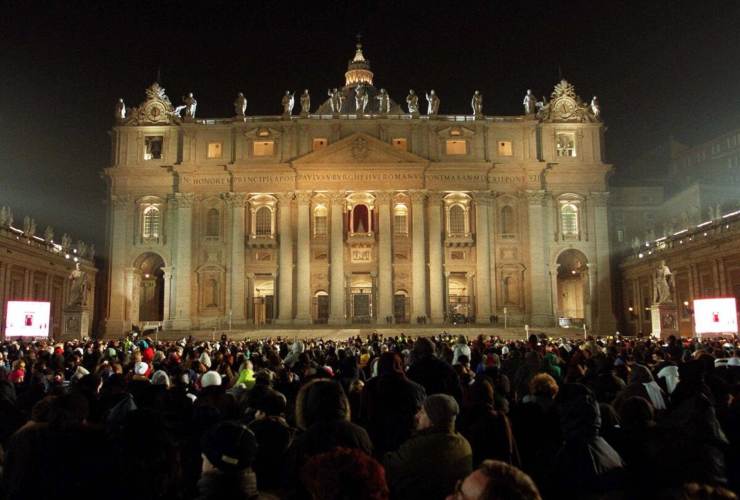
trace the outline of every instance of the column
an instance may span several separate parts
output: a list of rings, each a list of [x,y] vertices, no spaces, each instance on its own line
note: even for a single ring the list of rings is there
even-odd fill
[[[293,240],[291,218],[292,220],[291,207],[293,193],[285,193],[278,195],[279,205],[279,223],[278,227],[279,241],[278,302],[278,307],[279,315],[277,323],[282,324],[292,323],[293,313]]]
[[[138,324],[139,320],[139,304],[140,296],[138,288],[140,284],[138,269],[133,267],[128,267],[124,269],[125,282],[126,308],[125,317],[128,322],[134,324]]]
[[[418,317],[427,317],[426,263],[424,201],[426,197],[426,193],[419,191],[410,193],[412,208],[412,274],[412,301],[411,322],[414,323]]]
[[[124,269],[126,265],[126,249],[131,241],[127,238],[128,232],[128,221],[133,218],[129,212],[132,208],[131,199],[127,196],[112,195],[109,202],[110,226],[109,231],[110,251],[109,274],[108,279],[109,285],[108,308],[105,323],[105,336],[116,338],[130,330],[131,324],[127,322],[125,314],[126,306],[125,283]]]
[[[230,293],[229,308],[226,312],[227,316],[231,320],[232,325],[243,326],[246,320],[245,309],[245,282],[244,278],[245,266],[245,215],[246,195],[242,193],[228,193],[224,198],[227,204],[231,209],[231,248]]]
[[[598,327],[597,316],[599,313],[597,299],[594,295],[596,288],[598,278],[597,275],[597,266],[592,263],[587,263],[588,279],[586,290],[584,292],[585,297],[584,304],[584,320],[590,331]],[[600,334],[597,330],[596,334]],[[596,307],[593,306],[596,302]]]
[[[441,221],[442,207],[442,193],[429,193],[428,198],[429,233],[429,274],[430,310],[431,322],[437,324],[443,323],[445,314],[446,306],[448,301],[444,277],[443,264],[443,249],[442,245],[443,229]]]
[[[376,193],[376,205],[378,209],[379,220],[378,225],[379,246],[378,251],[377,295],[378,299],[377,308],[377,323],[384,325],[386,324],[386,317],[393,315],[393,291],[391,217],[391,205],[392,193],[384,192]]]
[[[296,307],[296,317],[293,323],[300,324],[307,324],[311,323],[310,305],[311,301],[310,264],[310,208],[311,192],[301,192],[296,194],[297,204],[297,269],[296,290],[297,294]]]
[[[607,208],[608,192],[591,192],[589,198],[593,205],[596,266],[596,280],[593,286],[593,297],[596,301],[596,309],[594,321],[595,334],[602,335],[612,335],[616,330],[616,320],[613,312],[611,291],[609,237],[608,232]]]
[[[175,286],[175,313],[172,328],[178,330],[186,330],[192,327],[191,314],[192,272],[192,208],[195,198],[193,193],[177,193],[175,197],[177,208],[177,239],[175,267],[176,271]]]
[[[331,201],[330,254],[330,301],[331,305],[330,316],[328,322],[335,325],[346,323],[345,288],[344,259],[344,227],[343,220],[344,202],[345,196],[343,192],[331,193],[330,197]]]
[[[558,295],[559,294],[558,287],[558,270],[561,264],[555,263],[549,266],[549,271],[552,308],[552,314],[556,321],[558,320],[558,304],[559,300]]]
[[[529,241],[530,253],[530,268],[529,283],[531,291],[531,322],[533,326],[551,326],[554,322],[551,300],[552,292],[548,290],[547,267],[545,245],[549,238],[545,231],[545,211],[543,205],[546,193],[542,190],[527,190],[528,204]]]
[[[172,280],[174,272],[174,268],[171,266],[166,266],[162,268],[163,274],[164,287],[163,321],[163,325],[166,325],[171,318],[172,310]]]
[[[474,193],[475,208],[476,242],[476,323],[490,324],[491,311],[491,291],[490,268],[490,251],[489,220],[488,216],[491,203],[491,197],[489,193],[485,192]]]

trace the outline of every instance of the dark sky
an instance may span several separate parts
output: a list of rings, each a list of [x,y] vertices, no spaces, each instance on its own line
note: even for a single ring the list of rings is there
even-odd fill
[[[110,159],[109,135],[115,99],[123,96],[128,106],[139,105],[161,66],[161,82],[174,104],[185,92],[193,91],[198,101],[198,118],[231,116],[235,93],[242,90],[249,100],[248,114],[277,114],[282,92],[310,88],[316,104],[330,86],[341,86],[347,61],[353,56],[356,33],[362,32],[365,55],[371,62],[376,85],[385,87],[400,102],[410,87],[420,92],[434,88],[441,97],[441,113],[469,113],[469,99],[476,88],[485,95],[485,114],[519,114],[524,91],[531,87],[538,96],[550,93],[561,70],[585,101],[598,94],[607,126],[607,160],[620,172],[627,171],[631,159],[671,135],[692,145],[740,124],[740,2],[655,0],[636,2],[503,2],[304,2],[300,4],[273,1],[205,2],[198,6],[182,2],[43,2],[1,1],[0,38],[0,203],[14,206],[17,221],[27,214],[36,218],[40,233],[47,224],[103,247],[105,185],[99,175]]]

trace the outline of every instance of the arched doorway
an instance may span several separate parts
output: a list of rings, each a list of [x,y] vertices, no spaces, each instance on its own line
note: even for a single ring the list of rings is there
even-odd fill
[[[472,314],[469,279],[466,273],[450,273],[447,283],[448,301],[448,321],[455,324],[467,323]]]
[[[583,253],[577,250],[569,249],[560,254],[557,260],[557,312],[561,326],[581,326],[587,318],[588,292],[588,266],[587,259]]]
[[[138,257],[134,265],[138,285],[135,289],[135,293],[138,293],[138,300],[134,301],[138,304],[138,323],[141,324],[148,322],[161,322],[164,318],[164,306],[165,292],[164,273],[163,268],[165,264],[161,256],[154,253],[146,253]]]

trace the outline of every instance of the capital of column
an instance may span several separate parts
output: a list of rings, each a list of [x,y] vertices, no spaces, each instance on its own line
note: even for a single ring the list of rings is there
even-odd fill
[[[606,206],[610,193],[608,192],[590,192],[589,195],[589,200],[596,206],[602,206],[600,207]]]
[[[164,274],[165,279],[170,278],[174,275],[175,270],[175,266],[165,266],[161,268]]]
[[[430,205],[437,205],[441,204],[444,198],[445,194],[446,193],[440,192],[428,192],[427,194],[427,198],[429,202]]]
[[[283,193],[278,193],[275,195],[277,198],[281,206],[289,204],[294,198],[295,197],[295,193],[291,192],[287,192]]]
[[[490,192],[486,191],[476,191],[471,193],[475,202],[480,205],[490,205],[493,198]]]
[[[246,204],[247,198],[245,193],[239,193],[230,192],[224,193],[221,196],[227,206],[234,208],[243,208]]]
[[[386,204],[390,203],[393,197],[393,192],[385,191],[380,191],[375,193],[376,202],[379,204]]]
[[[542,205],[544,200],[546,196],[546,192],[543,190],[525,190],[525,194],[530,205]]]
[[[426,191],[420,190],[412,190],[414,191],[410,191],[409,196],[412,202],[412,204],[416,204],[423,203],[426,198],[427,198],[428,194]]]
[[[299,204],[309,204],[312,198],[312,192],[308,191],[299,191],[295,193],[295,197]]]
[[[175,193],[175,203],[178,208],[191,208],[195,201],[196,197],[194,193]]]
[[[111,202],[114,208],[118,209],[123,208],[127,208],[130,204],[133,198],[129,195],[111,195]]]
[[[335,192],[331,192],[328,194],[330,201],[332,205],[344,203],[346,197],[346,193],[342,191],[337,191]]]

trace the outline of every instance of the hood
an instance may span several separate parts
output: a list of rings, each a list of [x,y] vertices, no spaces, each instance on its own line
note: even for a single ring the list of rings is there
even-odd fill
[[[630,384],[644,384],[649,383],[654,381],[653,375],[648,367],[644,365],[639,364],[635,364],[632,368],[629,380]]]
[[[557,408],[561,427],[565,441],[584,440],[589,440],[598,436],[601,425],[601,418],[599,406],[594,395],[590,389],[581,384],[565,384],[560,387],[556,400]]]

